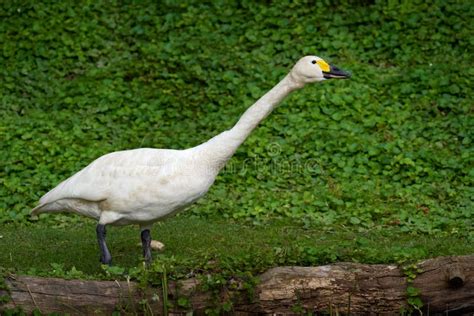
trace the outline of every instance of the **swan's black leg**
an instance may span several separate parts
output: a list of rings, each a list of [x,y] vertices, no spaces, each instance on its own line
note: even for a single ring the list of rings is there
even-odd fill
[[[111,265],[112,258],[105,241],[106,233],[105,225],[99,224],[98,224],[96,228],[97,238],[101,254],[100,261],[103,264]]]
[[[150,231],[149,229],[145,229],[141,231],[141,238],[143,249],[143,255],[146,263],[148,266],[151,262],[152,257],[151,250],[151,236]]]

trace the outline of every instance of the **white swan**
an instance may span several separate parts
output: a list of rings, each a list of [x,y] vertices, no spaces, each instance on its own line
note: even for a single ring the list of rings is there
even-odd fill
[[[38,206],[31,211],[33,215],[45,212],[56,212],[67,211],[81,214],[98,220],[97,236],[101,254],[100,261],[105,264],[111,264],[111,256],[105,241],[105,225],[140,224],[144,258],[148,263],[151,259],[150,242],[150,228],[153,222],[175,214],[204,195],[213,183],[219,171],[253,130],[275,107],[283,98],[293,91],[302,87],[307,83],[317,82],[332,78],[348,78],[349,74],[327,63],[317,56],[307,56],[300,59],[287,76],[246,111],[234,127],[195,147],[183,150],[155,149],[144,148],[115,152],[102,156],[80,171],[61,183],[42,197]]]

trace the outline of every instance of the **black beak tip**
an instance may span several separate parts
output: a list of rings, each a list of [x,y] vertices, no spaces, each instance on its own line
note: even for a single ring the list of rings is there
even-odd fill
[[[324,72],[324,78],[329,79],[333,78],[338,79],[347,79],[351,77],[351,74],[336,67],[331,65],[330,67],[330,71],[328,72]]]

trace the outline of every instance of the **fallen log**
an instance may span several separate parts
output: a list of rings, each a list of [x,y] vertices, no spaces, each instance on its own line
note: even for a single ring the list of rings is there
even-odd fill
[[[373,265],[350,263],[337,264],[315,267],[279,267],[271,269],[261,275],[251,298],[240,286],[229,287],[217,295],[204,292],[195,278],[169,283],[168,300],[171,304],[170,312],[177,315],[192,311],[196,314],[202,314],[206,308],[216,308],[224,301],[232,301],[232,313],[241,315],[252,314],[295,314],[312,312],[317,313],[363,315],[392,315],[410,309],[407,299],[407,276],[397,265]],[[163,302],[162,289],[154,288],[140,289],[135,282],[70,280],[24,276],[10,276],[5,279],[7,289],[0,289],[0,295],[8,296],[8,302],[0,306],[0,311],[19,307],[29,313],[36,309],[44,313],[58,312],[73,315],[110,314],[114,311],[136,314],[160,314],[163,310]],[[409,286],[418,290],[425,314],[434,315],[440,313],[462,315],[472,315],[474,311],[474,255],[468,256],[442,257],[423,261],[417,265],[416,276]]]

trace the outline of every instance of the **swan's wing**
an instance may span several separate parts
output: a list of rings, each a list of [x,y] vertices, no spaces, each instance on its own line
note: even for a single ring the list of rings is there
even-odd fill
[[[118,190],[127,190],[127,187],[133,187],[136,183],[140,181],[140,177],[145,175],[150,176],[150,173],[156,173],[163,168],[164,165],[176,156],[178,151],[155,149],[138,149],[132,150],[116,152],[105,155],[99,158],[83,169],[61,183],[42,197],[36,210],[47,204],[53,203],[62,199],[79,199],[92,202],[96,202],[106,200],[112,194],[116,194]],[[128,192],[121,192],[125,194]]]

